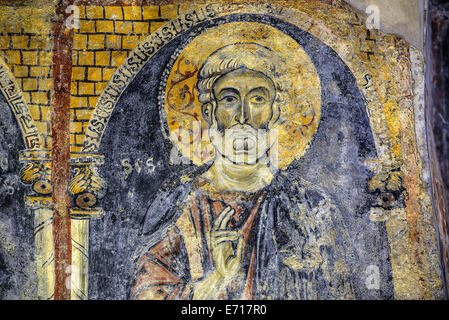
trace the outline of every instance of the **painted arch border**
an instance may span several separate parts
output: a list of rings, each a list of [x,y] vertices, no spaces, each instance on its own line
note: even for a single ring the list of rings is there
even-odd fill
[[[7,102],[17,121],[18,126],[21,131],[23,140],[27,150],[37,150],[41,149],[43,140],[42,133],[38,131],[37,127],[33,119],[29,110],[28,104],[25,99],[22,91],[18,85],[14,76],[4,60],[0,57],[0,90]]]

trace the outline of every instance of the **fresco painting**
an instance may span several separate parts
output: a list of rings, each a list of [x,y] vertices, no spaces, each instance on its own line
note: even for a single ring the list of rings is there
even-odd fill
[[[425,138],[423,53],[400,38],[366,25],[367,16],[343,1],[311,1],[253,2],[189,2],[126,4],[73,3],[69,11],[59,3],[43,8],[25,7],[15,12],[19,26],[28,11],[41,11],[36,24],[9,31],[8,8],[0,16],[5,28],[0,69],[1,143],[0,268],[0,298],[7,299],[130,299],[235,300],[444,299],[445,283],[433,206]],[[52,27],[51,17],[56,14],[67,19]],[[20,49],[18,34],[27,41]],[[43,41],[34,48],[32,43],[39,37]]]

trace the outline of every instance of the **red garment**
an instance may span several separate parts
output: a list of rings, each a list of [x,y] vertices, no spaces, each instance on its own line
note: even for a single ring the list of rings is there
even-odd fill
[[[164,238],[139,259],[132,294],[132,299],[191,299],[193,295],[192,287],[188,285],[195,281],[199,281],[205,276],[214,270],[214,264],[212,252],[210,235],[214,220],[228,204],[236,211],[229,225],[231,229],[241,228],[244,238],[244,246],[241,263],[245,279],[237,279],[228,286],[228,296],[219,297],[225,299],[235,298],[244,299],[251,299],[254,269],[255,248],[249,242],[251,232],[263,194],[262,192],[254,193],[239,193],[214,190],[208,182],[200,178],[181,208],[182,213]]]

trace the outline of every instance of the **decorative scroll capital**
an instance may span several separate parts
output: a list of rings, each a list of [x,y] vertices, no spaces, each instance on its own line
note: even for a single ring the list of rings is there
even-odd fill
[[[371,204],[370,217],[371,221],[384,221],[390,218],[388,216],[399,215],[406,212],[403,210],[405,206],[406,190],[403,181],[403,173],[401,170],[401,163],[396,161],[391,163],[387,161],[382,163],[377,163],[375,166],[375,174],[368,183],[368,189],[370,193],[376,196],[375,202]]]
[[[71,205],[70,214],[71,218],[82,219],[96,218],[101,216],[104,214],[104,210],[97,206],[98,200],[104,197],[106,190],[106,184],[102,177],[98,173],[97,167],[104,164],[104,157],[96,154],[80,153],[71,153],[71,178],[68,187],[68,191],[71,198]]]
[[[51,154],[49,150],[30,150],[28,149],[21,152],[18,159],[23,163],[23,167],[20,172],[20,178],[23,183],[31,187],[30,193],[26,197],[26,205],[30,207],[41,208],[53,208],[52,195],[53,188],[50,180],[51,176]]]

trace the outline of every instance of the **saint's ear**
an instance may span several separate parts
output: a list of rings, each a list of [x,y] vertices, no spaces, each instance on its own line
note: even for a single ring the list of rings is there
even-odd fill
[[[203,118],[209,125],[209,126],[211,125],[213,121],[212,116],[213,118],[213,105],[210,101],[209,103],[203,104],[202,107],[202,114]]]

